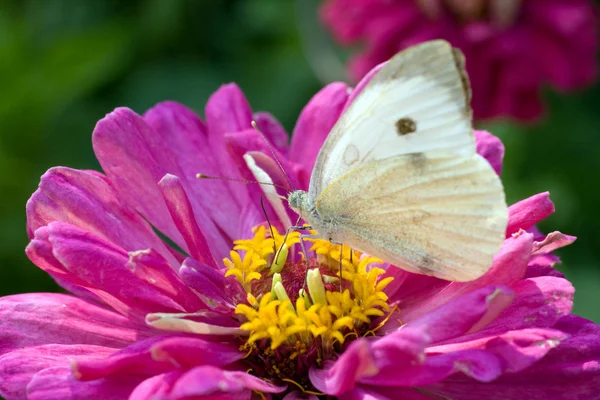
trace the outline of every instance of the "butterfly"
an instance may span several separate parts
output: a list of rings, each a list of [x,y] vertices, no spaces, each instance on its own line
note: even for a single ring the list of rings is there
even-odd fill
[[[395,55],[378,71],[342,114],[323,144],[312,172],[308,191],[293,191],[287,196],[288,203],[322,238],[341,243],[390,263],[407,271],[453,281],[468,281],[478,278],[490,268],[493,256],[499,249],[505,237],[508,215],[502,183],[488,162],[476,152],[470,104],[470,87],[462,53],[442,39],[415,45]]]

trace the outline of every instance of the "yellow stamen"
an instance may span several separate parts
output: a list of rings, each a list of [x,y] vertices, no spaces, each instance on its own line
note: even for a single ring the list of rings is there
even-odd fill
[[[312,239],[311,250],[317,254],[317,260],[309,260],[311,268],[306,274],[306,286],[299,290],[297,297],[286,291],[293,287],[297,290],[301,283],[293,279],[304,279],[305,262],[289,260],[290,250],[300,241],[298,232],[291,232],[287,236],[261,226],[254,229],[254,235],[251,239],[235,241],[234,251],[223,261],[227,269],[226,276],[235,276],[247,292],[246,302],[238,304],[235,311],[241,322],[240,329],[247,335],[243,349],[248,350],[250,359],[253,354],[260,354],[260,362],[267,361],[270,374],[299,387],[303,392],[320,396],[319,392],[305,390],[300,383],[287,378],[294,377],[288,372],[296,367],[297,359],[303,356],[312,357],[310,362],[319,364],[335,355],[340,345],[351,339],[375,333],[390,319],[395,310],[390,308],[385,290],[394,278],[382,276],[386,271],[376,265],[383,261],[362,254],[345,246],[335,245],[326,240]],[[336,290],[326,290],[332,283]],[[379,323],[373,329],[372,324],[376,319]],[[340,254],[342,261],[342,267],[340,272]],[[285,268],[295,268],[292,272]]]
[[[265,260],[254,257],[252,252],[247,252],[242,259],[239,253],[232,251],[230,253],[231,260],[226,258],[223,261],[228,270],[225,275],[226,277],[233,275],[249,293],[250,285],[253,280],[260,279],[261,275],[260,273],[266,264]]]

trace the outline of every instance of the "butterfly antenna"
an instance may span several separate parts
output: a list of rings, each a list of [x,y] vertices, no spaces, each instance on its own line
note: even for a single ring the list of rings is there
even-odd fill
[[[285,176],[289,184],[292,191],[295,191],[296,189],[289,176],[283,167],[269,141],[263,133],[259,128],[255,120],[251,122],[252,127],[257,131],[268,147],[273,158],[282,172]],[[285,189],[289,191],[289,188]]]
[[[284,190],[288,190],[288,188],[274,183],[268,182],[253,181],[249,180],[240,179],[224,177],[211,176],[206,174],[198,173],[195,177],[199,179],[212,180],[219,180],[235,182],[250,184],[261,184],[268,185],[280,188]]]
[[[267,213],[266,210],[264,203],[265,194],[263,193],[260,198],[260,202],[261,208],[268,224],[271,237],[273,240],[273,248],[276,259],[275,260],[275,265],[277,261],[277,257],[278,253],[276,247],[274,232]]]

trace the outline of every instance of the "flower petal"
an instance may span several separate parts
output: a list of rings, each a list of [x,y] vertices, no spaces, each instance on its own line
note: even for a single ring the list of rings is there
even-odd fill
[[[221,86],[209,99],[205,108],[206,119],[209,130],[209,142],[219,175],[228,178],[242,178],[237,166],[232,159],[227,150],[225,142],[225,135],[251,129],[252,111],[248,102],[241,90],[236,84],[231,83]],[[236,182],[225,182],[229,190],[230,195],[237,206],[227,211],[226,215],[230,216],[236,209],[240,210],[249,200],[247,191]],[[222,225],[228,228],[231,222],[227,225]]]
[[[305,166],[308,170],[312,170],[315,161],[322,144],[339,117],[349,96],[349,88],[345,83],[333,83],[328,85],[316,94],[303,109],[299,117],[293,132],[290,150],[290,156],[292,160]]]
[[[212,366],[200,366],[192,369],[183,374],[175,384],[171,393],[172,398],[181,398],[197,396],[215,396],[221,394],[233,395],[246,393],[250,394],[252,390],[264,393],[282,393],[287,388],[284,386],[276,386],[244,372],[223,370]]]
[[[216,267],[216,263],[212,254],[208,243],[202,231],[199,226],[193,209],[186,192],[179,178],[170,174],[166,174],[158,184],[170,214],[177,228],[183,237],[190,255],[197,260],[202,263]],[[216,249],[215,253],[219,255],[227,254],[229,242],[222,236],[220,240],[216,237],[221,235],[217,232],[211,232],[211,242]],[[208,222],[207,227],[213,228],[213,224]]]
[[[31,293],[4,297],[0,299],[0,355],[19,348],[46,344],[72,344],[93,345],[118,348],[128,345],[138,339],[149,336],[153,330],[144,325],[138,325],[133,321],[103,307],[75,297],[67,295],[50,293]]]
[[[37,373],[33,378],[27,387],[27,400],[84,400],[88,399],[121,400],[127,398],[132,391],[142,378],[134,376],[127,376],[84,382],[78,381],[73,379],[70,368],[66,367],[56,367],[43,370]]]
[[[168,102],[159,104],[144,114],[143,119],[158,135],[157,143],[167,144],[175,156],[175,160],[180,168],[181,173],[170,172],[179,178],[187,194],[199,224],[210,245],[220,247],[222,239],[219,232],[215,232],[212,226],[220,227],[231,236],[235,225],[229,215],[241,210],[236,199],[241,189],[237,184],[237,191],[230,191],[229,182],[216,180],[200,180],[195,177],[199,173],[214,176],[235,177],[221,171],[220,164],[231,165],[231,159],[220,160],[212,147],[209,137],[215,134],[209,132],[208,128],[193,111],[175,102]]]
[[[167,146],[160,146],[162,142],[156,133],[146,124],[142,118],[131,110],[126,108],[118,108],[98,122],[94,130],[92,140],[95,153],[102,167],[113,185],[119,193],[119,199],[129,204],[141,213],[156,227],[180,246],[185,249],[185,243],[175,226],[157,186],[160,179],[167,173],[181,175],[181,171],[175,163],[176,157]]]
[[[515,292],[515,300],[498,318],[481,331],[479,335],[493,335],[508,331],[526,328],[541,328],[552,327],[558,320],[572,312],[574,289],[570,282],[563,278],[548,276],[523,279],[511,287]]]
[[[289,209],[284,206],[284,203],[278,194],[271,178],[262,168],[258,167],[252,155],[258,154],[254,151],[253,154],[245,154],[243,158],[254,179],[258,182],[262,182],[259,185],[262,192],[255,194],[260,201],[261,196],[266,195],[268,203],[263,202],[262,204],[266,207],[270,206],[270,208],[265,208],[265,218],[269,215],[276,215],[278,220],[271,222],[282,229],[286,229],[292,225],[290,217],[288,213]]]
[[[100,358],[105,357],[115,352],[115,349],[100,346],[86,345],[69,345],[50,344],[38,346],[28,347],[10,352],[0,356],[0,396],[11,400],[16,399],[27,399],[26,387],[36,373],[44,369],[54,367],[68,367],[69,361],[80,359]]]
[[[375,357],[371,350],[371,344],[362,338],[351,343],[349,347],[344,351],[337,361],[326,363],[322,369],[318,369],[313,366],[309,371],[309,377],[312,384],[320,391],[329,395],[337,395],[349,391],[356,385],[356,381],[366,376],[370,376],[378,373],[378,368]]]
[[[557,231],[548,234],[542,241],[538,242],[539,241],[534,242],[533,251],[532,255],[548,254],[558,249],[569,245],[575,241],[576,237],[568,235],[565,235]]]
[[[225,277],[222,271],[203,265],[192,259],[188,258],[184,262],[179,272],[181,279],[190,287],[195,290],[204,303],[210,308],[221,313],[228,315],[233,313],[237,305],[245,301],[246,295],[244,290],[234,277]]]
[[[100,173],[75,170],[63,167],[57,167],[49,170],[43,175],[38,189],[32,196],[27,204],[28,233],[31,239],[36,230],[55,221],[65,222],[83,229],[115,244],[129,251],[152,248],[159,252],[173,265],[178,264],[164,243],[155,233],[150,225],[136,212],[122,203],[119,195]]]
[[[440,289],[435,294],[425,290],[428,297],[423,298],[418,302],[414,301],[404,307],[400,301],[401,312],[400,317],[405,323],[438,307],[475,290],[491,284],[497,284],[510,286],[521,279],[525,274],[533,243],[533,236],[527,232],[517,236],[506,239],[499,253],[494,256],[493,265],[485,275],[473,281],[461,283],[453,282]],[[393,329],[394,325],[391,320],[385,328],[386,332]],[[404,284],[409,286],[409,280]],[[424,281],[424,285],[430,282]]]
[[[543,192],[516,203],[509,207],[509,220],[507,228],[507,237],[517,232],[521,229],[527,230],[554,212],[554,206],[549,197],[549,192]]]
[[[246,354],[240,351],[238,346],[235,342],[229,343],[224,342],[220,343],[207,341],[199,338],[183,336],[179,336],[167,338],[152,345],[151,353],[154,360],[163,361],[167,361],[179,367],[190,367],[202,365],[210,365],[220,367],[224,367],[244,358]]]
[[[518,399],[525,398],[535,400],[553,399],[560,400],[580,400],[597,399],[600,391],[600,326],[575,315],[571,315],[564,318],[554,327],[572,336],[555,348],[549,351],[547,355],[531,367],[514,374],[506,374],[494,381],[483,384],[457,375],[450,378],[433,386],[423,388],[424,392],[445,397],[456,398],[467,400],[477,400],[490,398],[499,399]]]
[[[153,376],[140,383],[133,391],[127,400],[136,400],[161,399],[170,393],[174,385],[181,375],[182,371],[177,370],[167,373]]]
[[[394,387],[388,388],[384,387],[368,386],[360,386],[351,391],[345,393],[337,397],[341,400],[394,400],[398,399],[407,400],[431,400],[431,397],[425,396],[416,391],[419,389],[410,388]]]
[[[452,343],[429,347],[427,351],[434,354],[459,352],[467,350],[479,350],[484,351],[492,355],[500,362],[497,376],[492,377],[493,380],[502,373],[509,372],[519,372],[531,366],[540,360],[550,351],[558,346],[563,341],[568,338],[568,334],[555,329],[542,329],[534,328],[509,331],[498,335],[491,335],[468,341],[459,341]],[[480,381],[489,381],[489,379],[483,379],[474,375],[467,374]],[[461,372],[468,373],[462,369]]]
[[[115,309],[123,313],[134,315],[144,315],[149,312],[163,311],[184,311],[183,307],[149,283],[135,276],[126,266],[129,259],[128,255],[125,251],[98,237],[73,226],[60,222],[53,222],[48,226],[49,234],[48,240],[52,247],[53,255],[70,274],[63,276],[74,283],[85,287]]]
[[[474,131],[476,142],[477,152],[489,162],[499,176],[501,172],[504,155],[504,146],[500,139],[493,135],[485,131]]]
[[[408,323],[404,326],[427,334],[431,343],[437,343],[459,337],[470,331],[477,331],[495,319],[512,301],[515,293],[507,287],[496,285],[490,285],[459,297]]]
[[[270,113],[262,112],[258,112],[254,114],[254,119],[258,127],[258,128],[267,139],[274,147],[276,149],[284,155],[288,155],[288,148],[289,136],[281,124]]]
[[[186,310],[193,311],[205,308],[198,295],[189,288],[179,277],[162,256],[152,249],[148,249],[128,253],[129,259],[125,267],[130,271],[138,278],[143,280],[167,296],[174,300]]]
[[[75,379],[82,381],[87,381],[117,375],[142,375],[149,376],[166,372],[176,368],[176,366],[167,360],[155,360],[152,356],[150,350],[156,343],[169,337],[162,336],[156,336],[135,343],[110,355],[93,359],[81,360],[77,360],[71,363],[71,368]]]

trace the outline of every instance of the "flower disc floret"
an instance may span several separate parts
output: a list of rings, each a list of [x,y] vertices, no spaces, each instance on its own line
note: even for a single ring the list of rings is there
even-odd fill
[[[236,241],[230,259],[224,260],[229,276],[234,276],[247,292],[247,302],[238,304],[235,311],[244,321],[240,327],[249,334],[244,346],[249,350],[252,357],[260,355],[263,361],[267,358],[273,372],[283,370],[280,360],[317,354],[321,362],[334,356],[339,349],[346,344],[349,338],[358,338],[371,332],[374,320],[390,312],[387,296],[383,291],[393,278],[379,279],[385,271],[377,266],[381,260],[363,255],[347,246],[339,245],[320,239],[310,239],[313,243],[306,260],[302,255],[300,262],[291,262],[288,251],[284,254],[280,249],[284,247],[294,249],[300,238],[297,232],[282,236],[275,228],[269,229],[261,226],[254,229],[253,239]],[[276,253],[286,257],[279,272],[274,273],[265,267]],[[286,281],[299,278],[306,280],[299,294],[287,293]],[[272,247],[274,243],[280,246],[274,251]],[[342,266],[340,276],[340,253]],[[279,378],[293,378],[279,375]],[[269,237],[272,231],[275,238]]]

